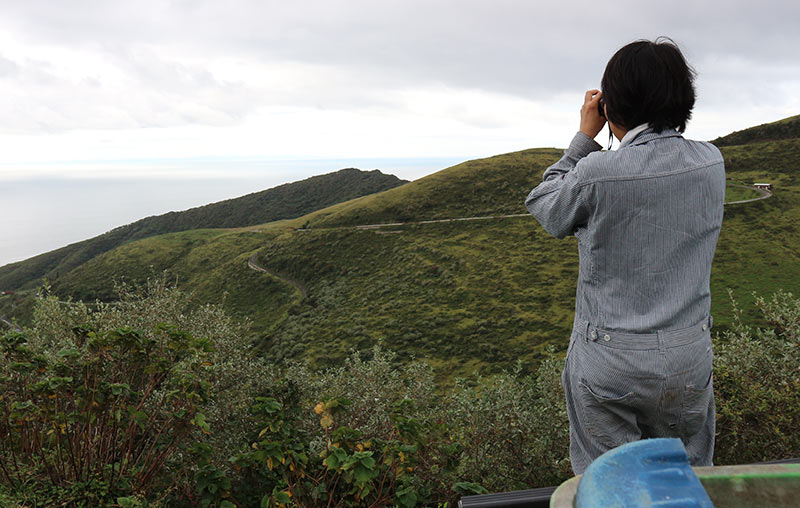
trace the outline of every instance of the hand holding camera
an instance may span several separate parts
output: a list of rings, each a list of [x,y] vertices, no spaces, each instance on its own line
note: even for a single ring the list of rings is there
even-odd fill
[[[602,102],[602,91],[594,89],[586,92],[583,106],[581,109],[581,117],[580,132],[582,132],[591,138],[594,139],[606,123]]]

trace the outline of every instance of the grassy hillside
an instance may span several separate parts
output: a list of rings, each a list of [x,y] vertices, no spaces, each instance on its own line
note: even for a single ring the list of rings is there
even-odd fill
[[[751,293],[768,294],[781,287],[800,295],[800,196],[800,178],[797,173],[800,166],[800,138],[721,148],[729,177],[746,182],[760,181],[773,183],[774,197],[751,203],[727,207],[712,271],[712,297],[719,315],[725,308],[718,305],[728,299],[726,288],[732,288],[741,299],[750,318],[756,319],[756,313],[747,303],[752,301]]]
[[[359,229],[355,225],[524,213],[523,198],[540,179],[541,172],[559,157],[562,151],[538,148],[464,163],[400,187],[335,205],[292,220],[229,231],[194,231],[154,237],[117,248],[52,281],[56,293],[83,298],[109,297],[109,280],[116,275],[138,281],[157,270],[169,269],[200,302],[223,300],[230,311],[254,319],[253,331],[265,355],[274,358],[305,358],[320,366],[336,364],[352,349],[365,348],[381,340],[408,360],[413,357],[428,359],[443,379],[476,371],[493,372],[521,361],[527,370],[536,365],[545,344],[565,349],[571,325],[578,260],[575,239],[557,240],[548,236],[531,216]],[[800,294],[800,256],[796,248],[800,234],[800,138],[722,147],[733,201],[753,196],[735,183],[761,181],[774,183],[773,198],[727,208],[712,274],[712,309],[718,329],[730,325],[731,314],[727,291],[732,288],[750,322],[760,319],[752,305],[752,293],[769,294],[780,288]],[[255,272],[246,266],[252,253],[273,275]],[[289,281],[301,284],[309,292],[305,299]]]
[[[786,139],[792,139],[800,137],[800,115],[799,115],[735,132],[730,134],[716,139],[710,142],[719,147],[728,146],[733,146]]]
[[[389,191],[354,200],[321,210],[302,219],[312,228],[377,223],[491,215],[525,213],[523,201],[529,191],[541,177],[542,172],[562,155],[562,150],[550,149],[531,149],[462,163]]]
[[[294,218],[333,204],[398,186],[405,182],[392,175],[386,175],[377,170],[363,171],[351,168],[324,175],[317,176],[240,197],[186,210],[146,218],[117,228],[102,235],[49,252],[24,261],[10,264],[0,268],[0,288],[5,290],[37,287],[43,278],[55,279],[95,257],[128,242],[161,234],[205,228],[229,228],[249,226],[289,218]]]
[[[536,363],[542,347],[548,343],[564,349],[571,325],[578,260],[574,238],[561,241],[550,238],[532,218],[520,218],[407,226],[374,230],[334,229],[278,234],[260,254],[262,263],[307,283],[312,298],[293,309],[283,328],[266,336],[265,349],[277,357],[312,357],[322,364],[338,361],[352,347],[362,348],[382,338],[391,348],[431,360],[441,374],[462,374],[475,369],[491,372],[520,360],[530,367]],[[776,166],[763,159],[739,160],[740,155],[749,151],[725,150],[732,160],[728,174],[744,181],[771,179],[776,185],[775,197],[763,201],[728,207],[712,275],[713,308],[718,329],[729,325],[731,317],[728,287],[734,291],[750,321],[758,320],[751,293],[769,294],[779,288],[800,292],[800,256],[796,249],[800,216],[800,192],[790,164]],[[778,142],[773,148],[783,154],[800,153],[800,140]]]
[[[224,302],[226,307],[239,317],[253,319],[253,329],[262,331],[277,322],[294,299],[293,293],[280,281],[270,277],[256,275],[247,265],[249,255],[264,245],[263,235],[257,232],[242,230],[196,230],[187,232],[162,235],[134,242],[106,253],[80,266],[65,276],[52,281],[52,289],[55,293],[87,301],[101,300],[108,301],[114,298],[113,283],[115,279],[123,279],[128,282],[139,283],[166,270],[182,287],[192,291],[197,302]]]
[[[352,348],[364,348],[382,339],[389,348],[431,361],[440,374],[467,374],[474,369],[497,370],[521,360],[528,366],[535,364],[543,347],[548,343],[561,344],[570,331],[577,268],[574,240],[559,242],[548,238],[530,218],[418,225],[391,230],[323,230],[279,235],[260,254],[261,262],[306,283],[310,296],[292,308],[283,326],[264,337],[264,350],[273,357],[311,357],[319,365],[337,364]]]

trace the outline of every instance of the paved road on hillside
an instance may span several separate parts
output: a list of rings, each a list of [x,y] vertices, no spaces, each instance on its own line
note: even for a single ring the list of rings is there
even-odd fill
[[[749,199],[730,202],[725,203],[725,205],[732,205],[737,204],[748,203],[768,198],[772,196],[771,192],[765,189],[756,188],[743,184],[730,184],[732,186],[751,189],[755,190],[761,194],[761,196],[754,198]]]

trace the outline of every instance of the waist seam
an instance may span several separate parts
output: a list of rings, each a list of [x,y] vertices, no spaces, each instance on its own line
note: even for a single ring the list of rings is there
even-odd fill
[[[601,328],[585,320],[575,319],[573,327],[573,331],[587,342],[596,342],[607,347],[623,349],[657,349],[677,347],[693,343],[710,336],[710,330],[713,324],[713,318],[709,315],[706,319],[692,326],[677,330],[659,331],[652,333],[635,333],[614,331]]]

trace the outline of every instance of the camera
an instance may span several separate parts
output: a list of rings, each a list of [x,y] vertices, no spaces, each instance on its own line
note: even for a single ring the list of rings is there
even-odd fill
[[[603,118],[605,118],[605,109],[604,111],[605,102],[603,98],[601,97],[598,103],[598,109],[599,115]]]

